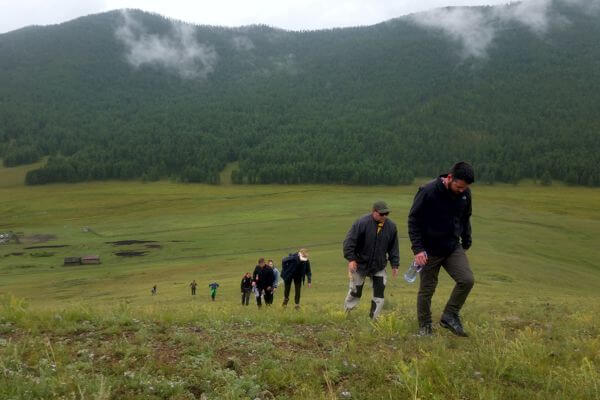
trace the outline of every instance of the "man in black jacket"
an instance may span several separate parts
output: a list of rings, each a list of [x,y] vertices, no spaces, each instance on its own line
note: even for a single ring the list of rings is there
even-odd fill
[[[344,257],[348,262],[348,268],[350,279],[350,287],[344,305],[346,311],[353,309],[359,304],[366,276],[371,278],[373,285],[373,296],[371,304],[370,317],[375,320],[381,311],[384,301],[384,291],[387,277],[385,269],[388,259],[392,267],[394,279],[397,275],[399,263],[399,251],[397,229],[393,221],[388,219],[389,209],[386,203],[382,201],[376,201],[372,208],[372,212],[356,220],[347,234],[343,244]]]
[[[275,278],[273,269],[269,264],[265,264],[259,273],[259,277],[257,285],[259,291],[264,294],[265,305],[271,305],[273,301],[273,292],[274,278]]]
[[[252,277],[255,286],[257,290],[256,300],[258,308],[261,308],[262,304],[262,297],[261,284],[259,283],[261,270],[262,271],[263,270],[266,264],[265,263],[265,259],[262,257],[258,259],[258,263],[255,267]]]
[[[464,330],[459,316],[459,312],[474,284],[474,279],[465,252],[471,245],[471,230],[470,219],[472,208],[470,186],[474,181],[474,174],[472,166],[464,161],[454,165],[449,173],[441,176],[419,188],[408,217],[408,229],[416,264],[422,266],[420,274],[420,286],[417,299],[417,311],[420,328],[419,335],[427,336],[432,334],[431,299],[437,286],[440,267],[444,268],[456,283],[453,291],[446,305],[439,324],[459,336],[468,336]]]

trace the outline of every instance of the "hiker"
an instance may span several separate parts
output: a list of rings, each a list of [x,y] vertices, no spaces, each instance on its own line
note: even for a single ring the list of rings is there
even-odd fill
[[[261,270],[265,267],[265,259],[262,257],[258,259],[258,263],[255,267],[252,278],[253,278],[255,295],[258,308],[262,307],[262,303],[261,299],[262,295],[261,285],[258,283]]]
[[[242,279],[241,284],[242,301],[242,305],[244,305],[248,306],[249,304],[250,294],[252,291],[253,287],[253,283],[251,275],[249,272],[246,272]]]
[[[197,284],[195,280],[194,280],[190,283],[191,293],[192,295],[196,295],[196,290]]]
[[[273,290],[277,289],[279,281],[280,273],[276,266],[274,264],[273,260],[269,260],[268,263],[269,266],[273,269],[274,277]]]
[[[281,277],[284,282],[284,295],[283,306],[286,307],[288,303],[292,280],[294,282],[295,296],[295,308],[299,310],[300,306],[301,287],[307,277],[309,289],[311,287],[312,275],[308,252],[307,249],[302,248],[296,253],[290,254],[282,260],[282,266]]]
[[[273,301],[273,290],[274,280],[275,276],[271,264],[266,264],[261,270],[259,274],[258,285],[257,283],[258,288],[264,295],[265,305],[271,305]]]
[[[151,295],[153,295],[153,296],[157,294],[157,285],[154,285],[151,290]]]
[[[208,285],[210,289],[210,296],[213,302],[215,300],[217,288],[219,287],[219,284],[215,282],[213,282]]]
[[[354,222],[347,234],[343,243],[343,254],[348,263],[348,272],[350,280],[349,289],[343,306],[347,312],[358,306],[362,293],[366,277],[371,279],[373,287],[373,293],[369,315],[372,320],[376,319],[381,312],[384,302],[384,292],[387,279],[386,266],[389,259],[391,265],[393,278],[397,278],[399,263],[399,250],[397,228],[394,222],[388,218],[390,210],[385,201],[377,201],[373,205],[370,213],[361,217]]]
[[[459,315],[461,309],[474,284],[474,278],[465,251],[469,249],[472,241],[470,219],[472,210],[470,186],[474,181],[473,167],[465,162],[457,162],[452,168],[449,173],[442,175],[419,188],[415,196],[408,218],[408,229],[415,262],[422,267],[420,274],[420,285],[417,298],[417,311],[420,336],[430,336],[433,332],[430,305],[437,285],[440,268],[442,266],[456,283],[441,317],[440,325],[459,336],[468,336],[463,327]]]

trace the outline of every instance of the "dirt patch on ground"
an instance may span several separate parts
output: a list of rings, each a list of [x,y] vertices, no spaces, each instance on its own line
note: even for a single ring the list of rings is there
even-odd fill
[[[143,240],[121,240],[123,241],[106,242],[107,244],[111,244],[115,246],[126,245],[138,244],[151,243],[156,243],[155,241]]]
[[[159,244],[148,244],[144,246],[147,248],[161,248],[163,247]]]
[[[23,252],[12,252],[14,253],[9,253],[4,255],[4,257],[13,256],[20,256],[24,254]]]
[[[32,235],[19,237],[20,242],[24,244],[41,243],[43,243],[52,240],[56,240],[56,235],[50,234],[34,234]]]
[[[118,256],[127,257],[142,256],[148,253],[147,251],[121,251],[113,253]]]
[[[31,246],[23,248],[25,249],[37,249],[52,248],[56,248],[69,247],[69,245],[45,245],[43,246]]]

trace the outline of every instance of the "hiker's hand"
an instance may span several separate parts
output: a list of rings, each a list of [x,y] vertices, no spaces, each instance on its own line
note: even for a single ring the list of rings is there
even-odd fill
[[[394,268],[392,268],[392,274],[393,278],[397,278],[398,274],[398,268],[396,267]]]
[[[350,273],[356,272],[357,268],[357,264],[356,261],[350,261],[348,264],[348,269]]]
[[[311,288],[312,285],[313,284],[309,283],[307,284],[308,288]]]
[[[417,254],[416,254],[414,259],[416,263],[420,266],[424,266],[426,265],[428,260],[427,253],[424,251]]]

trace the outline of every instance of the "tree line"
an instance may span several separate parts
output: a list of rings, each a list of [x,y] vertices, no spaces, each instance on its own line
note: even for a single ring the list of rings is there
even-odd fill
[[[600,58],[600,28],[593,17],[568,7],[560,11],[575,23],[566,28],[554,28],[543,38],[515,25],[498,36],[485,59],[461,58],[460,43],[401,19],[369,27],[291,33],[263,26],[240,28],[196,27],[198,42],[211,44],[219,56],[215,70],[204,79],[186,80],[154,64],[133,69],[124,59],[124,46],[115,39],[114,32],[121,22],[119,13],[100,14],[52,27],[32,27],[0,36],[0,156],[7,167],[31,163],[48,156],[46,165],[27,174],[27,184],[114,179],[172,179],[184,182],[219,183],[219,173],[228,162],[239,161],[239,168],[232,173],[233,183],[287,183],[408,184],[417,176],[436,176],[459,159],[473,162],[479,182],[516,182],[527,177],[549,185],[554,179],[577,185],[599,186],[600,127],[600,71],[594,61]],[[150,33],[169,34],[170,21],[156,15],[137,12],[133,15]],[[239,50],[232,40],[243,35],[253,45]]]

